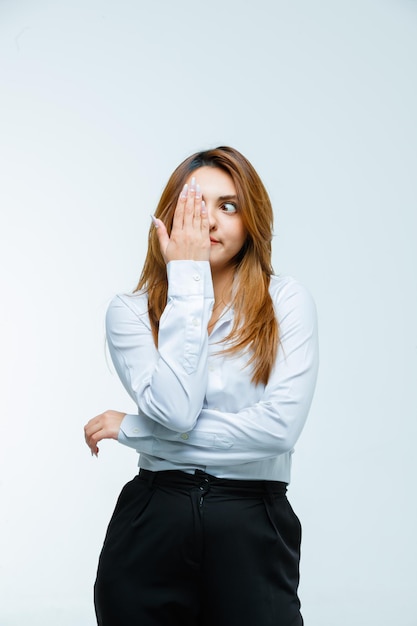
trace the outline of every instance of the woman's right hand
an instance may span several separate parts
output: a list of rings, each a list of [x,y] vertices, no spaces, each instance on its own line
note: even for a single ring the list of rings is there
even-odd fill
[[[204,261],[209,260],[210,249],[209,225],[206,207],[202,198],[200,187],[196,184],[194,176],[190,185],[184,185],[178,200],[174,215],[172,228],[170,236],[163,222],[159,219],[153,218],[162,254],[166,263],[173,260],[187,260]]]

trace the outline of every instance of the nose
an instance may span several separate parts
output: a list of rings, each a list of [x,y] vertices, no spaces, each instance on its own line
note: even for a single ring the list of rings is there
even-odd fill
[[[215,214],[214,207],[208,202],[206,202],[206,207],[209,225],[209,229],[210,231],[215,230],[216,226],[215,218]]]

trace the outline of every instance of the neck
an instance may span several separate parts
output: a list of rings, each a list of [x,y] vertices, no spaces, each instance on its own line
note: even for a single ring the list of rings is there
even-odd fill
[[[232,288],[235,270],[234,266],[217,272],[212,270],[213,290],[214,290],[215,304],[220,306],[221,304],[226,305],[230,303],[232,292]]]
[[[216,323],[221,316],[224,309],[231,301],[233,280],[234,276],[234,268],[226,268],[219,272],[212,269],[212,274],[213,286],[215,301],[210,321],[208,325],[208,332],[210,335]]]

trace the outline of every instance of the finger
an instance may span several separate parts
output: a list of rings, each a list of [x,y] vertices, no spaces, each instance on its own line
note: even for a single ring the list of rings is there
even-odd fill
[[[87,444],[90,449],[92,455],[98,456],[99,449],[97,444],[104,439],[111,438],[108,433],[105,429],[101,429],[90,436],[86,441]]]
[[[104,418],[104,414],[100,414],[100,415],[96,417],[91,419],[87,424],[84,429],[85,436],[85,440],[87,444],[94,453],[99,450],[97,448],[97,443],[103,439],[107,437],[107,431],[105,422]]]
[[[84,432],[85,440],[88,446],[88,442],[89,438],[94,431],[95,433],[95,422],[96,418],[94,418],[90,420],[89,421],[84,428]]]
[[[204,201],[205,200],[202,200],[201,205],[201,209],[200,213],[201,217],[201,229],[203,232],[208,238],[209,232],[209,224],[208,213],[206,205]]]
[[[193,227],[194,211],[195,207],[196,185],[195,177],[192,177],[184,209],[184,218],[183,220],[184,228]]]
[[[93,438],[95,434],[99,432],[101,428],[100,424],[92,420],[91,419],[84,429],[85,439],[86,443],[90,449],[94,452],[96,448],[97,442]]]
[[[88,447],[90,448],[91,454],[97,456],[99,451],[99,449],[97,445],[90,437],[90,435],[87,435],[87,432],[85,432],[85,440]]]
[[[194,225],[198,228],[200,227],[201,217],[202,200],[201,189],[199,184],[196,184],[195,198],[194,207]]]
[[[102,414],[100,414],[90,419],[87,423],[84,428],[85,435],[88,436],[97,429],[97,428],[100,424],[102,418]]]
[[[187,184],[185,184],[182,190],[178,199],[176,208],[174,214],[172,227],[171,232],[171,236],[175,237],[179,231],[183,229],[184,216],[185,208],[188,198],[189,194],[189,189]]]

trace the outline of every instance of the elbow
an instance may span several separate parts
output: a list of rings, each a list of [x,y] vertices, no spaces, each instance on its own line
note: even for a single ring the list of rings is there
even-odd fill
[[[151,419],[168,429],[174,432],[181,433],[185,433],[190,431],[195,427],[198,418],[201,412],[202,407],[198,406],[194,406],[189,403],[161,402],[156,402],[150,397],[143,397],[137,398],[137,403],[140,410]]]
[[[193,430],[197,422],[198,415],[192,414],[187,415],[165,416],[165,420],[163,423],[164,426],[175,432],[180,433],[187,433]]]
[[[295,434],[285,429],[278,434],[278,433],[271,434],[270,440],[267,446],[268,451],[268,455],[272,457],[283,455],[292,452],[298,438]]]
[[[298,436],[290,436],[280,440],[278,443],[276,451],[279,455],[289,453],[293,450],[296,443],[298,439]]]
[[[294,448],[302,432],[305,421],[304,419],[291,420],[285,419],[279,419],[279,428],[275,431],[274,444],[275,454],[281,455],[291,452]]]

